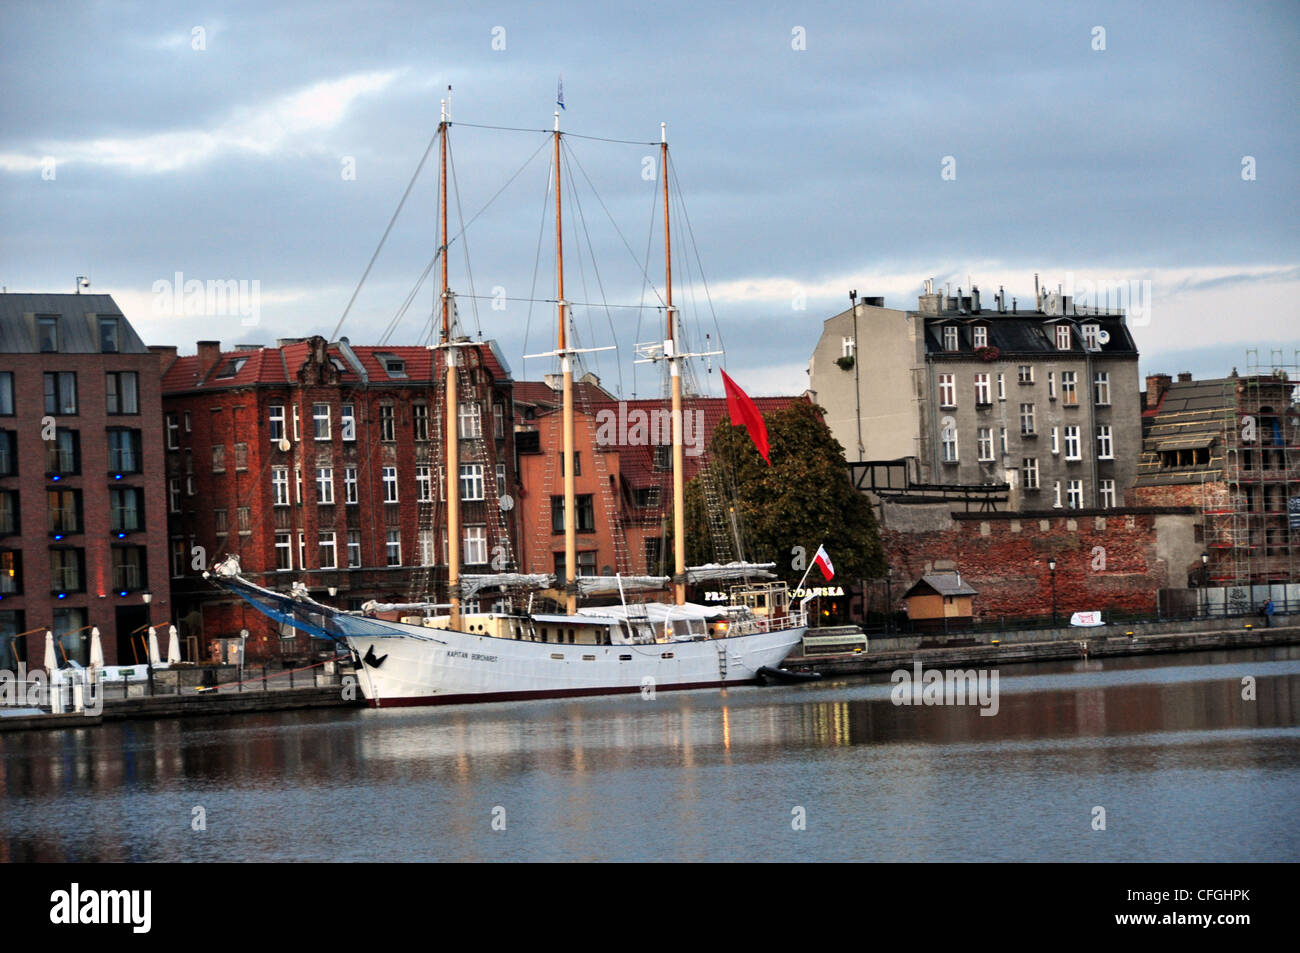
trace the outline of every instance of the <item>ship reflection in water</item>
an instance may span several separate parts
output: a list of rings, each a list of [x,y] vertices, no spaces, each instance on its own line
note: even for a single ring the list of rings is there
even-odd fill
[[[775,688],[754,688],[427,709],[340,710],[110,724],[84,730],[0,734],[0,861],[581,860],[1298,860],[1300,854],[1300,647],[1002,668],[997,715],[981,717],[979,707],[893,705],[888,676]],[[1092,830],[1093,806],[1106,807],[1107,830]],[[1242,699],[1246,677],[1254,678],[1254,700]]]

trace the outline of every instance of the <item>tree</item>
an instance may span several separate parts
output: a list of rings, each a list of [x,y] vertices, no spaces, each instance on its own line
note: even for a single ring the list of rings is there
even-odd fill
[[[876,520],[868,498],[851,485],[843,451],[822,418],[822,409],[799,399],[780,411],[764,415],[769,435],[771,467],[759,456],[746,430],[724,421],[718,425],[709,447],[709,463],[725,507],[733,506],[748,562],[776,562],[776,572],[793,584],[798,582],[819,546],[824,544],[834,563],[837,581],[882,577],[885,563]],[[713,542],[705,512],[703,491],[698,476],[687,485],[685,505],[688,563],[694,565],[714,561]],[[797,564],[795,547],[804,547],[804,562]]]

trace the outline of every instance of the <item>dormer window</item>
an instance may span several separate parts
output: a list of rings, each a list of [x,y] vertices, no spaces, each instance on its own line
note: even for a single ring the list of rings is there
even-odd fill
[[[1082,331],[1085,348],[1091,351],[1100,350],[1100,344],[1098,336],[1099,326],[1095,324],[1086,324],[1082,326]]]
[[[118,353],[120,349],[119,334],[119,323],[117,317],[99,317],[98,322],[101,353]]]
[[[1055,326],[1055,342],[1057,350],[1071,350],[1071,341],[1070,326],[1065,323],[1060,323]]]
[[[379,354],[377,359],[389,378],[407,378],[407,374],[404,360],[391,354]]]
[[[57,316],[37,316],[37,327],[38,349],[41,353],[57,353],[59,349],[59,329]]]
[[[953,325],[943,327],[943,347],[945,351],[957,351],[959,346],[958,328]]]
[[[239,372],[247,361],[246,357],[237,357],[226,361],[214,376],[214,379],[229,379],[235,377]]]
[[[972,328],[973,345],[976,348],[988,347],[988,330],[987,326],[977,325]]]

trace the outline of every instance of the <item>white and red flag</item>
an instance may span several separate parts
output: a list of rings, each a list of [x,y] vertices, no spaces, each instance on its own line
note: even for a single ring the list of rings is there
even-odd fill
[[[830,558],[823,546],[820,546],[814,558],[814,563],[821,571],[826,581],[832,580],[834,576],[834,568]]]

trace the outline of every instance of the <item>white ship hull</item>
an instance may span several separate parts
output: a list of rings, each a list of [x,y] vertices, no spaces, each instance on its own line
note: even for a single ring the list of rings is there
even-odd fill
[[[662,690],[703,688],[754,681],[761,666],[778,667],[803,636],[804,626],[719,639],[628,645],[561,644],[509,639],[389,622],[382,623],[386,632],[377,634],[375,620],[365,619],[363,631],[349,632],[349,616],[337,620],[349,645],[363,661],[358,670],[358,684],[371,707],[413,706],[639,692],[646,688]]]

